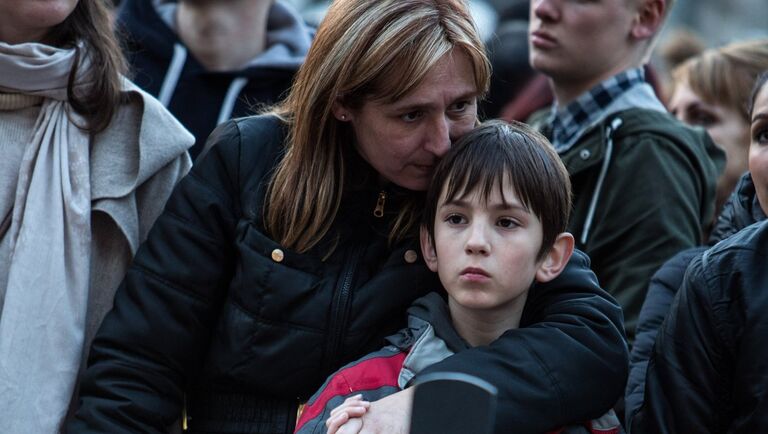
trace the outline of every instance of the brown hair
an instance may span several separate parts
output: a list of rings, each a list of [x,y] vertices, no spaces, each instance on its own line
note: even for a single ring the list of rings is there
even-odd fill
[[[86,119],[87,125],[83,128],[92,133],[98,133],[107,127],[118,105],[122,102],[121,87],[121,75],[127,71],[126,64],[119,44],[113,30],[109,16],[109,7],[105,2],[98,0],[80,0],[73,11],[61,24],[54,27],[45,39],[47,43],[60,47],[70,47],[78,50],[77,61],[87,55],[89,59],[88,82],[92,83],[85,92],[75,92],[74,88],[80,62],[76,61],[70,73],[67,92],[69,101],[73,108]],[[77,44],[82,44],[82,51]]]
[[[676,83],[687,82],[691,89],[700,97],[709,104],[726,106],[739,112],[745,121],[749,122],[748,102],[753,83],[760,73],[768,68],[768,39],[762,39],[731,44],[720,48],[705,50],[702,54],[688,60],[673,71],[673,78]]]
[[[464,197],[478,189],[486,202],[496,187],[501,193],[504,201],[505,182],[511,184],[515,194],[525,206],[542,222],[543,234],[542,246],[537,256],[538,261],[547,254],[559,234],[566,231],[571,209],[571,185],[567,170],[552,146],[544,136],[523,123],[494,120],[486,122],[465,135],[454,145],[437,166],[426,197],[423,221],[430,238],[434,243],[434,232],[437,209],[441,199],[445,202]]]
[[[273,238],[285,246],[304,253],[321,240],[328,230],[340,205],[350,153],[354,151],[354,134],[348,125],[338,122],[332,115],[332,106],[337,99],[354,109],[369,100],[396,101],[417,87],[430,69],[445,55],[456,49],[465,52],[472,63],[478,95],[486,93],[490,77],[490,68],[485,51],[466,6],[462,0],[336,0],[331,4],[287,98],[272,111],[289,124],[285,155],[277,167],[268,191],[265,226]],[[390,239],[396,239],[414,229],[418,220],[418,204],[414,203],[402,210],[390,234]]]
[[[750,96],[748,106],[748,114],[750,123],[751,123],[754,110],[755,101],[758,95],[762,89],[768,81],[768,69],[760,74],[755,82],[752,90]]]

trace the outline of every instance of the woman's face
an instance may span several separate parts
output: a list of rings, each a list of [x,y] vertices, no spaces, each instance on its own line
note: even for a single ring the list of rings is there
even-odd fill
[[[768,84],[763,84],[762,88],[755,99],[752,112],[751,133],[751,141],[749,155],[749,168],[755,187],[758,199],[764,213],[768,214]]]
[[[386,180],[411,190],[426,190],[437,162],[449,149],[452,142],[473,128],[476,122],[478,90],[475,85],[473,68],[468,56],[458,49],[448,53],[430,69],[420,84],[401,99],[393,103],[368,100],[357,110],[350,110],[341,105],[334,106],[334,115],[338,120],[351,122],[356,138],[357,148],[362,157]]]
[[[680,120],[686,124],[704,127],[714,141],[726,153],[726,166],[717,183],[717,199],[718,209],[729,197],[740,177],[747,169],[747,160],[749,141],[749,125],[740,112],[724,105],[715,105],[708,103],[702,99],[692,90],[687,82],[680,82],[675,85],[675,90],[669,102],[670,112]]]
[[[16,44],[28,42],[42,42],[48,34],[52,28],[64,21],[74,10],[79,0],[0,0],[0,41],[12,44]]]

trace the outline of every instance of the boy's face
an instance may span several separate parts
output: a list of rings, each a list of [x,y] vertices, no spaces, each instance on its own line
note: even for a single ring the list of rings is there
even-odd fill
[[[506,183],[504,193],[504,201],[497,187],[485,204],[481,193],[474,191],[465,197],[445,203],[445,189],[436,211],[433,245],[423,229],[421,238],[423,254],[429,268],[437,273],[452,302],[470,310],[493,310],[521,308],[525,301],[525,294],[536,277],[541,264],[537,257],[542,244],[542,225],[538,217],[527,210],[516,196],[511,185]]]
[[[598,82],[630,66],[635,54],[630,36],[639,0],[530,0],[529,43],[531,65],[557,82],[591,82],[598,78]]]

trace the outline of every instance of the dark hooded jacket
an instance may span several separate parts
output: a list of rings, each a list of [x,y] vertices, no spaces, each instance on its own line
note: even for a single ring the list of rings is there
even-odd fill
[[[309,398],[335,369],[382,346],[385,337],[405,326],[407,308],[415,299],[439,287],[439,282],[420,257],[416,236],[391,244],[387,235],[402,206],[417,193],[388,185],[381,186],[373,169],[356,156],[353,172],[330,231],[319,244],[303,254],[287,249],[267,236],[262,224],[265,189],[274,166],[282,154],[285,129],[275,117],[254,117],[224,123],[211,136],[215,144],[180,184],[137,255],[94,342],[80,396],[80,407],[68,433],[161,433],[186,410],[191,433],[293,433],[298,403]],[[531,289],[518,330],[510,330],[489,346],[468,349],[422,371],[462,372],[479,377],[499,387],[498,427],[513,427],[520,433],[539,433],[558,426],[599,417],[616,402],[625,385],[628,359],[620,309],[613,299],[600,289],[585,254],[577,252],[559,278]],[[386,194],[383,217],[374,216],[381,192]]]
[[[118,22],[125,39],[126,51],[135,83],[161,101],[196,138],[196,143],[189,151],[193,160],[200,153],[209,134],[217,125],[227,120],[252,114],[262,105],[268,105],[280,100],[290,86],[294,75],[303,61],[314,35],[314,30],[307,26],[298,14],[290,5],[279,0],[274,3],[268,16],[266,49],[240,70],[220,72],[208,71],[188,50],[177,34],[174,14],[177,6],[176,0],[124,0],[118,13]]]
[[[703,433],[768,433],[768,358],[766,352],[768,345],[768,266],[768,222],[762,220],[729,237],[693,260],[688,268],[682,285],[658,334],[648,364],[645,382],[645,399],[630,421],[632,434]]]
[[[626,421],[629,426],[635,414],[643,403],[647,367],[658,332],[681,285],[687,268],[692,260],[702,255],[708,248],[738,232],[746,227],[766,218],[757,199],[755,188],[749,173],[745,173],[739,181],[735,189],[724,206],[709,239],[709,246],[696,247],[679,253],[664,264],[653,276],[640,315],[637,332],[630,359],[630,371],[625,398],[626,406]]]
[[[574,146],[560,155],[568,170],[573,188],[574,206],[568,228],[576,240],[576,247],[586,252],[592,260],[594,269],[601,283],[619,302],[624,311],[626,332],[632,342],[641,307],[652,275],[667,260],[678,252],[701,244],[703,229],[714,217],[715,185],[719,167],[723,161],[723,154],[703,129],[688,128],[665,112],[640,108],[632,108],[612,113],[583,133]],[[531,122],[547,134],[547,125],[543,122],[546,111],[533,116]]]

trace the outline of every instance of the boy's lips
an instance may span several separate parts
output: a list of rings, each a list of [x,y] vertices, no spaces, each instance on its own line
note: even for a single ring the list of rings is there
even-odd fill
[[[469,280],[484,280],[490,277],[490,276],[486,271],[481,268],[473,267],[466,267],[460,274],[460,276]]]

